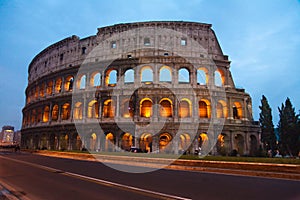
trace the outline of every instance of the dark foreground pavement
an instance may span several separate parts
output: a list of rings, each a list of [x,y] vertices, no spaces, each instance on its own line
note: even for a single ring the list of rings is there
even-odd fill
[[[41,156],[28,153],[0,153],[0,181],[9,186],[10,192],[19,198],[24,199],[121,199],[240,199],[300,199],[300,181],[241,176],[198,172],[180,171],[161,169],[153,172],[136,174],[117,171],[108,167],[102,163],[76,160]]]

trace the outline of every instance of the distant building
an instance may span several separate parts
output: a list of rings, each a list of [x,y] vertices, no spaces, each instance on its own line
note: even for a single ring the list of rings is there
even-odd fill
[[[13,126],[4,126],[3,125],[2,130],[0,134],[0,143],[4,144],[13,143],[20,143],[20,131],[15,132]]]

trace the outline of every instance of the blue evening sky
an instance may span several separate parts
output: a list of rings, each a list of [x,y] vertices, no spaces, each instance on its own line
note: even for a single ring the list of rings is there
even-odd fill
[[[278,119],[277,107],[289,96],[298,113],[300,106],[300,16],[300,0],[253,0],[249,1],[239,0],[190,0],[186,1],[164,0],[143,0],[127,1],[121,0],[99,1],[93,0],[89,1],[33,0],[24,1],[6,0],[0,0],[0,90],[1,94],[0,105],[0,126],[7,125],[13,125],[17,129],[21,129],[22,109],[25,104],[25,90],[27,83],[27,75],[28,66],[34,56],[49,45],[72,35],[76,35],[82,38],[96,34],[98,27],[120,23],[141,21],[164,20],[191,21],[207,23],[211,23],[224,53],[228,55],[231,62],[231,70],[236,86],[243,87],[252,96],[254,117],[258,121],[260,100],[263,94],[267,97],[273,110],[274,125],[277,125]]]

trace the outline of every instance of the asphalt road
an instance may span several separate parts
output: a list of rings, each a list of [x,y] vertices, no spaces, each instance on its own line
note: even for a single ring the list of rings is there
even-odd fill
[[[41,200],[53,199],[57,200],[62,199],[120,199],[124,200],[129,199],[207,199],[235,199],[239,200],[252,199],[295,199],[300,199],[300,181],[241,176],[195,172],[168,170],[161,169],[153,172],[136,174],[117,171],[101,163],[48,157],[35,155],[28,153],[18,153],[0,152],[0,182],[4,183],[9,186],[14,194],[22,198],[33,199],[43,199]]]

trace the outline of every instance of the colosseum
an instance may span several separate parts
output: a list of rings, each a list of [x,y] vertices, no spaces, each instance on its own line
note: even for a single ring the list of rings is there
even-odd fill
[[[164,22],[143,22],[120,24],[99,28],[96,35],[81,39],[76,36],[72,36],[51,45],[36,55],[29,65],[28,74],[28,85],[26,89],[26,104],[23,110],[22,135],[22,147],[30,149],[69,150],[88,150],[93,152],[112,151],[128,151],[133,147],[148,153],[168,153],[179,154],[184,153],[191,154],[203,150],[203,154],[220,155],[229,155],[233,150],[242,155],[254,155],[259,145],[260,130],[258,122],[253,120],[251,97],[244,90],[235,86],[230,70],[230,62],[227,55],[224,55],[211,24],[192,22]]]

